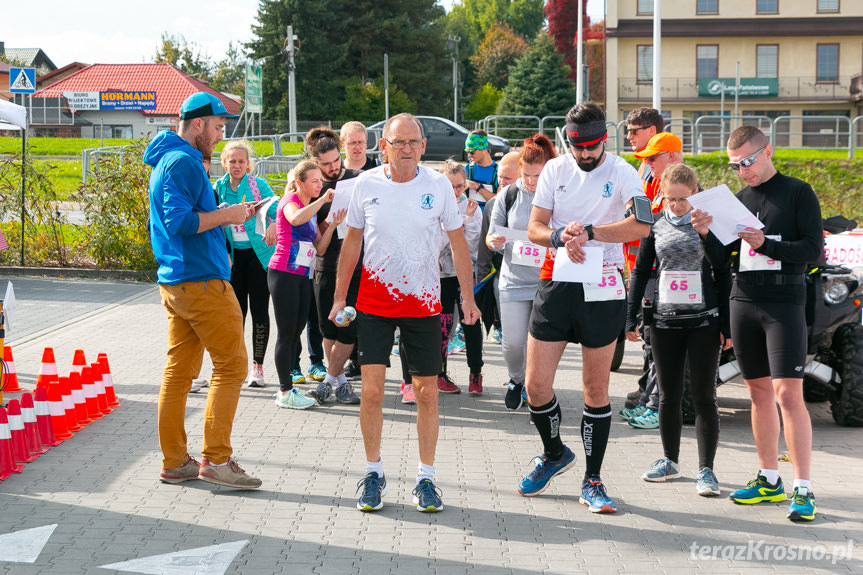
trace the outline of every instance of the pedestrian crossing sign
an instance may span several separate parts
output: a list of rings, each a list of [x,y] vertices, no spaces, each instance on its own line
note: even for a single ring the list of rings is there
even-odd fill
[[[33,94],[36,90],[35,81],[35,69],[31,68],[22,68],[10,67],[9,72],[9,91],[13,93]]]

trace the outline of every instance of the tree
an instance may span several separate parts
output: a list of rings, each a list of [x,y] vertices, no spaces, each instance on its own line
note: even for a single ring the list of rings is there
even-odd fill
[[[476,72],[476,81],[483,85],[490,83],[496,88],[502,89],[506,86],[510,68],[528,49],[527,42],[520,36],[515,33],[510,26],[504,23],[499,23],[490,29],[480,45],[476,54],[470,58]]]
[[[212,75],[211,87],[216,90],[228,93],[245,96],[244,92],[245,88],[245,71],[246,57],[238,44],[235,44],[231,41],[226,52],[226,57],[215,66]]]
[[[548,115],[564,115],[577,101],[575,85],[569,77],[569,68],[555,49],[552,38],[546,33],[542,31],[534,41],[529,51],[520,59],[510,71],[509,81],[503,93],[498,109],[498,114],[515,115],[533,115],[541,117]]]
[[[494,87],[491,83],[486,83],[472,98],[465,111],[465,119],[478,120],[494,114],[497,108],[503,92]]]
[[[549,0],[544,10],[548,18],[548,32],[554,39],[555,45],[558,51],[564,58],[571,70],[570,77],[573,81],[577,81],[577,39],[579,3],[584,10],[587,0]],[[601,92],[604,99],[604,63],[602,57],[602,48],[597,49],[597,44],[594,40],[604,40],[605,28],[603,21],[592,25],[588,15],[584,11],[582,25],[584,39],[587,45],[584,52],[585,64],[590,67],[591,81],[590,93],[593,97]],[[603,90],[597,91],[596,86],[603,86]]]
[[[380,76],[373,82],[369,81],[363,82],[360,78],[356,77],[349,79],[345,87],[345,97],[341,113],[336,119],[344,121],[350,120],[375,121],[384,117],[385,109],[384,78]],[[399,88],[391,81],[389,85],[389,106],[390,116],[401,112],[416,113],[416,103],[411,100],[404,91]]]
[[[168,32],[163,32],[161,36],[161,46],[157,51],[154,58],[155,62],[166,62],[186,73],[204,82],[210,83],[211,62],[209,58],[196,43],[187,41],[182,35],[171,36]]]

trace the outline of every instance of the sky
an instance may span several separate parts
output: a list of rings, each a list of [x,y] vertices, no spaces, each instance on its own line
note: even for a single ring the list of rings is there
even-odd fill
[[[215,62],[223,59],[229,42],[240,43],[251,40],[251,27],[257,15],[258,0],[149,0],[143,3],[128,3],[121,0],[90,0],[77,4],[62,0],[12,0],[4,3],[2,20],[0,24],[0,39],[8,48],[41,48],[58,68],[73,62],[92,63],[133,63],[152,62],[164,32],[174,35],[181,34],[187,41],[195,43]],[[604,0],[588,0],[588,12],[593,19],[602,19]],[[448,11],[456,0],[440,0]]]

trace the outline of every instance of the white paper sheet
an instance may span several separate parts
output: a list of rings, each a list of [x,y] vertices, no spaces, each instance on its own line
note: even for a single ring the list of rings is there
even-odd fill
[[[336,183],[334,198],[331,204],[328,216],[326,221],[333,222],[334,213],[340,210],[348,208],[356,182],[356,178],[346,180],[341,180]]]
[[[495,225],[492,229],[491,235],[499,235],[505,237],[507,242],[514,241],[529,241],[527,230],[518,230],[502,226]]]
[[[604,247],[583,247],[586,257],[584,263],[580,264],[576,264],[570,260],[566,252],[566,248],[558,248],[554,263],[552,281],[583,283],[587,282],[598,283],[602,280],[603,258]]]
[[[255,232],[262,236],[266,233],[266,228],[268,227],[267,214],[272,204],[276,203],[280,200],[280,196],[274,196],[270,198],[266,198],[266,201],[256,208],[255,223]]]
[[[709,213],[714,219],[708,228],[725,246],[738,239],[738,226],[762,229],[764,226],[735,196],[724,183],[713,188],[694,194],[688,198],[691,206],[695,209]]]

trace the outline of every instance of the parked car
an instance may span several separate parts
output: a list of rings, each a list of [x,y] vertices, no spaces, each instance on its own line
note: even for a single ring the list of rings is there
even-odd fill
[[[429,116],[417,116],[421,123],[427,140],[426,147],[426,152],[421,159],[441,161],[451,158],[461,161],[467,161],[464,146],[469,130],[446,118]],[[489,148],[492,158],[497,159],[510,151],[510,146],[507,140],[489,134]],[[386,122],[382,121],[368,127],[369,135],[369,147],[376,145]]]

